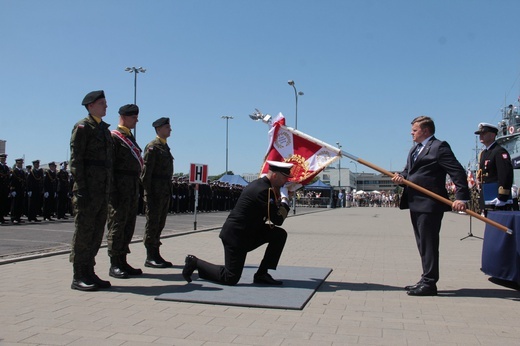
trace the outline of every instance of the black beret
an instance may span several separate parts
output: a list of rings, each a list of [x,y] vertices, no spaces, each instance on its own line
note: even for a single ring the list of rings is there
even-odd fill
[[[153,122],[152,125],[155,128],[165,125],[170,123],[170,119],[166,117],[162,117]]]
[[[40,161],[41,160],[35,160],[31,162],[34,164],[38,163],[39,165]]]
[[[53,160],[53,162],[48,163],[48,166],[56,166],[56,164]]]
[[[105,98],[105,95],[103,90],[99,90],[97,91],[93,91],[87,94],[84,98],[82,102],[83,107],[84,106],[92,103],[98,100],[98,99]]]
[[[126,104],[128,105],[121,106],[119,109],[119,114],[125,116],[138,115],[139,113],[139,109],[137,105],[133,104]]]
[[[0,153],[0,158],[6,158],[8,155],[4,153],[2,153],[1,155]]]

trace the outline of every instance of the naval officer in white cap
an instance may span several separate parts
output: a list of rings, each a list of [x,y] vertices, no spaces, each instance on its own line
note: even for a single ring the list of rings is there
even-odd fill
[[[477,178],[482,185],[482,191],[487,193],[481,193],[480,203],[481,209],[486,210],[494,209],[503,210],[512,209],[512,204],[511,189],[513,182],[513,169],[510,156],[506,149],[496,143],[496,138],[498,131],[497,126],[487,123],[480,123],[478,129],[474,134],[479,135],[480,142],[485,146],[480,154],[479,161],[479,169],[477,173]],[[487,186],[493,187],[488,197],[488,190]]]

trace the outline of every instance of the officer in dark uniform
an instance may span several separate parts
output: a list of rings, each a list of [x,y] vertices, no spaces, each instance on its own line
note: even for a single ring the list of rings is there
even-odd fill
[[[60,169],[57,173],[57,219],[69,219],[66,215],[69,203],[70,181],[69,173],[67,169],[68,164],[67,160],[60,163]]]
[[[513,169],[511,159],[509,153],[503,147],[496,143],[496,136],[498,132],[498,128],[492,124],[486,123],[480,123],[478,130],[474,132],[479,136],[480,141],[485,147],[480,154],[479,163],[479,169],[477,173],[477,178],[481,184],[481,191],[486,191],[486,184],[496,184],[497,190],[492,192],[492,197],[485,196],[481,192],[481,209],[484,210],[496,209],[501,210],[512,210],[512,204],[511,189],[513,182]]]
[[[141,155],[142,151],[131,132],[135,127],[138,121],[139,107],[134,104],[128,104],[119,108],[119,124],[116,130],[111,131],[114,144],[114,174],[112,187],[109,200],[108,231],[108,252],[111,262],[109,275],[116,278],[127,278],[131,276],[142,274],[142,270],[129,265],[127,261],[127,255],[130,251],[129,246],[133,236],[135,228],[140,187],[139,177],[144,163]]]
[[[14,224],[25,223],[20,219],[23,213],[24,205],[24,201],[26,189],[26,174],[23,168],[24,159],[20,158],[15,160],[16,164],[11,173],[9,189],[10,193],[11,201],[11,207],[10,214],[11,220]]]
[[[44,173],[42,168],[40,168],[40,160],[34,160],[32,169],[28,171],[27,180],[28,213],[27,214],[29,221],[38,222],[42,221],[36,217],[41,213],[42,207],[43,181]]]
[[[56,202],[58,182],[57,180],[56,163],[51,161],[48,165],[50,167],[46,171],[44,175],[43,182],[43,191],[44,189],[43,198],[43,212],[44,220],[49,221],[54,221],[53,217],[55,213],[56,209]]]
[[[101,119],[106,115],[107,104],[104,92],[100,90],[88,93],[83,99],[82,104],[88,111],[88,116],[75,124],[72,132],[70,144],[71,150],[70,169],[74,179],[73,192],[73,200],[75,219],[75,230],[72,242],[72,248],[70,260],[73,264],[74,277],[70,288],[87,291],[111,287],[110,282],[100,279],[94,271],[95,258],[102,242],[108,211],[108,200],[111,184],[113,164],[113,143],[108,124]]]
[[[145,232],[143,241],[147,251],[147,257],[145,263],[145,267],[160,268],[173,267],[172,263],[164,260],[160,255],[159,248],[161,244],[160,239],[161,233],[164,227],[169,208],[170,197],[172,193],[173,157],[167,144],[167,139],[171,133],[170,119],[165,117],[155,120],[152,125],[155,129],[157,137],[146,145],[144,153],[144,167],[140,178],[144,188],[144,194],[146,205],[146,220]]]
[[[230,213],[220,233],[220,237],[224,246],[225,266],[215,265],[201,260],[192,255],[187,256],[182,274],[186,281],[191,282],[191,274],[197,269],[200,278],[226,285],[236,285],[240,280],[246,259],[247,253],[267,243],[267,247],[264,256],[254,277],[254,284],[280,285],[284,282],[272,278],[267,269],[276,269],[286,241],[287,235],[286,231],[278,226],[282,225],[289,212],[289,196],[285,185],[291,174],[292,163],[268,161],[269,171],[267,175],[252,182],[243,190],[234,208]]]
[[[6,223],[5,217],[9,209],[9,189],[10,173],[11,171],[9,167],[6,163],[7,154],[3,153],[4,154],[0,154],[0,223],[2,224]]]

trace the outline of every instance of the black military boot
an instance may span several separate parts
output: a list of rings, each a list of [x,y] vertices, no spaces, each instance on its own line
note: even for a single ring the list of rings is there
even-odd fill
[[[159,248],[156,249],[157,253],[157,256],[158,260],[165,264],[165,267],[173,267],[173,266],[172,262],[167,261],[163,258],[162,257],[160,254]]]
[[[87,274],[91,281],[95,283],[98,287],[102,289],[109,288],[111,287],[111,283],[108,281],[103,280],[99,278],[96,274],[94,270],[94,266],[92,265],[87,267]]]
[[[133,276],[142,275],[142,270],[138,268],[134,268],[128,264],[127,259],[127,254],[124,254],[120,256],[120,259],[121,265],[124,270],[124,271],[128,273],[128,275]]]
[[[109,270],[109,276],[116,278],[122,279],[126,279],[129,275],[128,274],[125,270],[120,260],[120,256],[114,256],[110,258],[111,264],[111,266]]]
[[[170,262],[165,261],[160,255],[159,252],[159,248],[151,247],[147,249],[147,257],[144,265],[147,267],[156,268],[164,268],[171,267],[174,265]]]
[[[71,285],[71,289],[74,289],[84,291],[95,291],[99,289],[98,285],[94,283],[86,273],[86,267],[74,264],[73,267],[73,280]]]

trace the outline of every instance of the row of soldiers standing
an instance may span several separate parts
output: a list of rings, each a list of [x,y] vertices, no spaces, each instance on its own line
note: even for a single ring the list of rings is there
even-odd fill
[[[39,216],[43,216],[44,220],[52,221],[54,216],[60,219],[67,219],[66,213],[71,213],[71,177],[67,169],[67,162],[61,162],[61,169],[57,171],[55,162],[50,162],[46,170],[40,168],[40,160],[34,160],[32,166],[23,167],[24,160],[20,158],[15,160],[15,166],[11,169],[6,163],[7,154],[0,154],[0,220],[2,224],[9,222],[4,218],[9,215],[12,224],[24,223],[21,215],[26,215],[29,222],[40,222]]]
[[[145,267],[156,268],[168,268],[174,265],[162,257],[159,251],[161,244],[160,237],[166,221],[167,214],[172,211],[172,206],[179,212],[184,212],[190,209],[189,186],[187,195],[181,192],[186,186],[180,182],[174,183],[173,174],[173,157],[167,143],[172,131],[169,118],[162,117],[151,123],[157,135],[142,151],[131,132],[138,121],[139,108],[133,104],[122,106],[119,110],[119,124],[115,130],[109,131],[109,125],[102,120],[106,113],[107,103],[104,92],[101,90],[88,93],[81,102],[88,112],[88,116],[75,124],[72,132],[70,144],[71,150],[70,168],[74,181],[72,190],[75,224],[70,261],[73,265],[72,289],[91,291],[111,287],[111,283],[98,277],[94,270],[96,256],[102,241],[105,225],[108,226],[107,242],[110,261],[109,276],[120,279],[142,274],[142,269],[131,267],[126,258],[130,252],[129,245],[133,236],[139,205],[139,196],[143,195],[143,204],[146,221],[143,243],[146,249]],[[202,197],[203,208],[210,208],[206,198]],[[210,207],[222,208],[216,203]],[[203,191],[202,196],[209,195]]]

